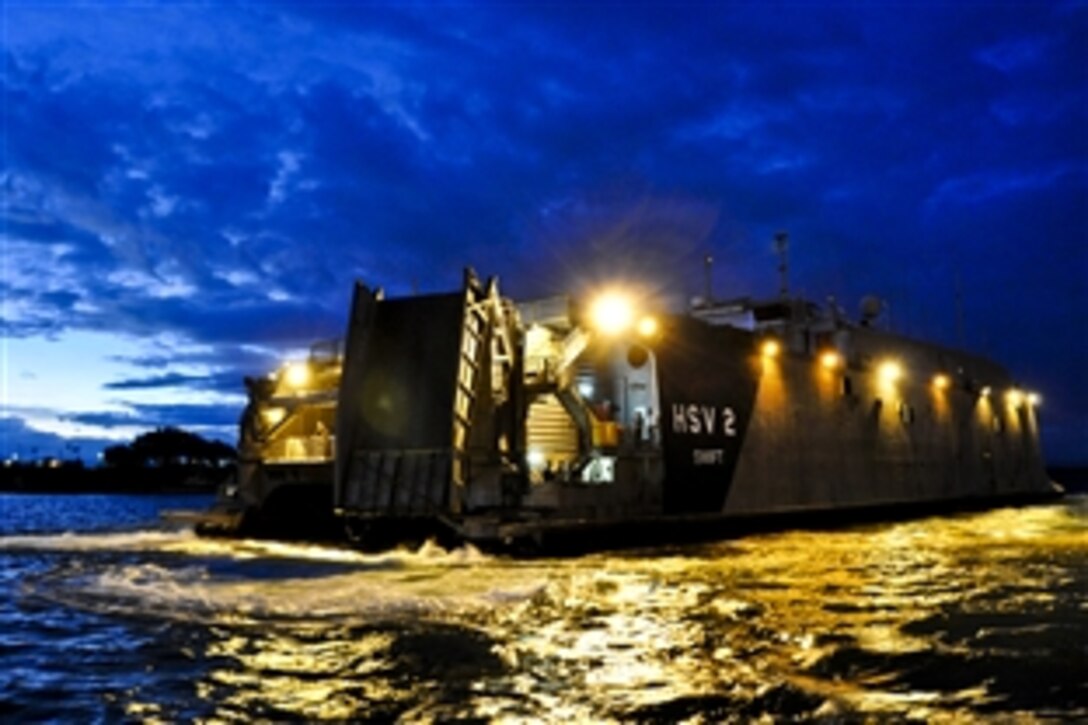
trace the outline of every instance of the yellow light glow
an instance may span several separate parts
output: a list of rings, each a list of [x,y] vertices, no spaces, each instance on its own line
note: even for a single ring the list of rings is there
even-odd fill
[[[979,394],[982,397],[989,397],[992,391],[990,386],[985,386],[980,389]]]
[[[835,351],[828,350],[823,352],[820,356],[820,365],[826,369],[831,370],[838,368],[842,362],[841,356]]]
[[[771,358],[777,357],[781,350],[781,345],[776,339],[766,339],[761,346],[761,351],[762,355]]]
[[[304,363],[291,363],[286,366],[284,374],[284,379],[288,386],[295,388],[301,388],[307,385],[310,381],[311,373],[309,366]]]
[[[611,335],[622,333],[631,327],[634,317],[633,306],[629,298],[617,292],[604,293],[594,301],[590,309],[590,319],[595,328],[603,333]]]
[[[658,321],[653,316],[644,316],[638,321],[637,330],[640,335],[644,337],[651,337],[655,335],[659,328]]]
[[[261,411],[262,418],[268,427],[274,427],[280,423],[284,418],[286,414],[286,410],[283,408],[268,408]]]
[[[1006,399],[1009,405],[1013,407],[1020,407],[1024,401],[1024,394],[1020,389],[1013,388],[1006,392]]]
[[[1037,393],[1032,392],[1027,395],[1027,403],[1031,406],[1035,407],[1041,405],[1042,401],[1042,397]]]
[[[887,384],[891,384],[895,383],[901,379],[903,375],[903,368],[897,361],[889,360],[882,363],[878,369],[878,374],[881,381]]]
[[[951,383],[949,376],[942,373],[938,373],[933,378],[933,386],[938,390],[944,390],[948,389]]]

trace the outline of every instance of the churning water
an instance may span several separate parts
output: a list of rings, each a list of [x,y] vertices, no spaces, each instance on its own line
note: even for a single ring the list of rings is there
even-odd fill
[[[593,555],[574,559],[521,561],[435,547],[373,555],[346,550],[269,542],[208,540],[157,524],[157,509],[180,507],[167,497],[0,495],[0,719],[127,720],[377,719],[381,720],[708,721],[769,719],[1088,719],[1088,497],[1046,505],[826,532],[787,532],[712,544]]]

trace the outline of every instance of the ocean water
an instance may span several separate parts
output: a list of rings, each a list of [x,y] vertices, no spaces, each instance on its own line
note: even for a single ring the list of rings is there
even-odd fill
[[[129,721],[369,719],[383,721],[731,721],[768,720],[1073,721],[1088,719],[1088,498],[1076,497],[1052,504],[820,532],[785,532],[701,545],[523,561],[431,546],[377,555],[279,542],[207,540],[157,522],[159,509],[207,505],[209,499],[132,496],[0,496],[0,720]]]

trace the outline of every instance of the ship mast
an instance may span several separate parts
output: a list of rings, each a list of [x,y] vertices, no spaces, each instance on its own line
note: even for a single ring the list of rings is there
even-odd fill
[[[704,304],[708,307],[712,305],[713,300],[712,291],[712,285],[713,257],[710,253],[704,256]]]
[[[788,256],[789,236],[787,231],[780,231],[776,233],[774,238],[776,251],[779,257],[779,264],[778,269],[780,281],[780,296],[784,299],[789,298],[788,279]]]

